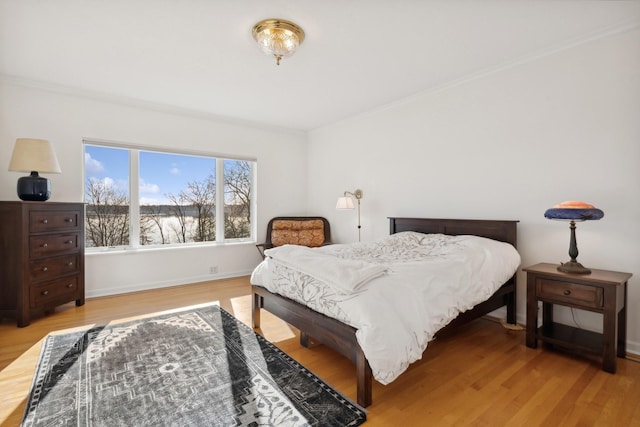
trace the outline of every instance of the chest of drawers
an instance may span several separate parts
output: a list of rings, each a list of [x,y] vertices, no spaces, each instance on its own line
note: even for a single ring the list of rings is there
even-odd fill
[[[52,309],[59,305],[74,301],[78,307],[84,303],[84,205],[79,203],[34,202],[0,202],[0,317],[16,317],[19,328],[29,325],[32,316]]]

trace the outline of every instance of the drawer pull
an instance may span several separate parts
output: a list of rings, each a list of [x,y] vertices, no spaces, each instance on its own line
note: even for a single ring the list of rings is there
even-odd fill
[[[74,266],[73,265],[73,263],[71,260],[70,263],[69,261],[67,265],[70,267]]]
[[[49,291],[47,290],[43,291],[40,293],[44,296],[48,295],[49,293]]]
[[[73,288],[73,284],[72,283],[68,283],[70,284],[67,284],[67,288]]]
[[[48,224],[48,219],[44,218],[41,222],[44,224]]]
[[[70,244],[74,243],[73,242],[73,240],[69,240],[65,243]]]
[[[41,247],[46,248],[48,247],[48,245],[46,242],[42,244]]]
[[[564,290],[563,293],[565,296],[569,296],[571,293],[571,291],[567,289],[568,290]]]
[[[74,222],[73,218],[67,218],[66,217],[65,222],[72,223]]]
[[[46,266],[42,267],[42,271],[45,272],[49,271],[48,270],[48,268],[49,267]]]

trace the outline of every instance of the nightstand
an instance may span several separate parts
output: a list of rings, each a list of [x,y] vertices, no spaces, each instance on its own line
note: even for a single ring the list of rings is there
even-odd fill
[[[574,274],[559,272],[556,264],[540,263],[524,269],[527,274],[527,300],[526,345],[536,349],[538,340],[584,355],[596,355],[602,357],[602,369],[613,374],[616,370],[616,357],[626,357],[626,317],[627,281],[633,274],[620,272],[592,269],[592,274]],[[598,333],[553,322],[553,304],[601,313],[603,317],[603,333]],[[542,301],[542,326],[537,326],[538,301]]]

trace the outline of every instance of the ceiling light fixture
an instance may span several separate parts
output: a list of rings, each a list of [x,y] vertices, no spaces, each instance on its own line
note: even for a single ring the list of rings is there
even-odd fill
[[[303,41],[305,37],[304,31],[299,26],[292,22],[281,19],[267,19],[261,21],[254,25],[252,32],[253,37],[257,42],[261,50],[268,55],[273,55],[276,59],[277,66],[281,59],[292,55]]]

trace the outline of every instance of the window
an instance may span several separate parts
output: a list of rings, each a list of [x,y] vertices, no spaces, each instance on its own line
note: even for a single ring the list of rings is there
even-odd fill
[[[252,238],[252,225],[253,181],[255,162],[248,160],[218,158],[202,155],[161,151],[85,142],[84,148],[85,162],[86,247],[141,247],[155,245],[175,245],[217,241],[246,240]]]

